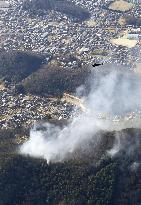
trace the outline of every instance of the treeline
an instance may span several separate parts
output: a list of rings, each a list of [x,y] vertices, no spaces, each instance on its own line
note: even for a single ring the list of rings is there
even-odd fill
[[[32,13],[35,14],[43,14],[43,11],[46,10],[53,10],[58,11],[72,17],[76,18],[81,21],[88,19],[90,16],[90,14],[86,9],[79,6],[72,2],[73,1],[67,0],[32,0],[30,1],[25,1],[23,5],[23,9],[28,10]]]
[[[98,171],[94,171],[91,166],[78,166],[68,163],[64,163],[52,164],[48,165],[45,160],[33,159],[27,157],[17,156],[8,161],[7,163],[0,171],[0,203],[4,205],[11,205],[9,204],[16,205],[52,205],[61,203],[65,205],[91,205],[95,204],[100,205],[105,205],[110,203],[112,196],[116,178],[116,163],[110,163]]]
[[[14,157],[17,153],[18,143],[17,145],[16,137],[17,135],[22,136],[27,135],[28,137],[29,133],[29,130],[25,128],[10,128],[6,129],[0,129],[0,167],[8,160]]]

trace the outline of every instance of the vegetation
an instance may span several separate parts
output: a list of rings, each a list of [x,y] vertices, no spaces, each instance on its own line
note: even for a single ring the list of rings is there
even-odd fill
[[[11,146],[11,142],[14,142],[15,136],[19,133],[28,134],[28,131],[24,132],[23,130],[9,130],[1,131],[0,136],[1,141],[0,148],[0,153],[3,152],[6,159],[6,149],[10,154],[10,149],[12,149],[13,155],[5,160],[5,162],[0,164],[1,165],[0,172],[0,204],[5,205],[16,205],[52,205],[56,204],[71,205],[137,205],[141,204],[141,175],[140,168],[136,169],[131,169],[132,162],[135,160],[139,160],[141,152],[139,148],[140,144],[140,130],[132,129],[128,129],[118,133],[125,142],[124,136],[126,135],[128,144],[117,156],[112,159],[108,157],[96,162],[92,160],[79,163],[74,160],[63,162],[64,163],[47,164],[45,160],[32,158],[16,154],[16,147]],[[110,143],[115,133],[103,133],[103,136],[108,140],[98,148],[101,149],[105,149],[105,143]],[[127,148],[128,146],[131,151],[131,146],[136,148],[129,154]],[[138,141],[137,146],[135,146],[137,139]]]
[[[54,65],[47,65],[49,66],[44,66],[44,68],[39,70],[31,75],[23,81],[23,84],[25,91],[33,94],[44,95],[51,95],[58,96],[62,94],[64,93],[62,92],[68,92],[70,93],[75,92],[77,87],[83,84],[85,84],[86,79],[90,71],[87,68],[83,67],[76,68],[74,69],[70,68],[66,68]]]
[[[76,18],[81,21],[85,20],[90,17],[90,16],[89,12],[85,9],[79,6],[74,4],[73,2],[64,0],[34,0],[30,1],[25,1],[23,7],[25,10],[29,10],[31,13],[36,14],[43,14],[43,11],[46,10],[52,10],[59,11],[59,12],[67,14],[69,16]]]
[[[71,67],[63,67],[59,64],[44,64],[45,61],[43,56],[32,53],[23,52],[19,51],[10,51],[0,50],[0,79],[4,82],[9,84],[11,83],[15,85],[15,89],[13,90],[16,94],[21,93],[26,93],[26,92],[39,95],[51,95],[58,96],[66,92],[75,92],[77,87],[81,85],[86,83],[86,79],[89,74],[90,70],[85,67],[81,67],[80,61],[75,68]],[[74,57],[68,58],[66,55],[65,63],[67,63],[77,59]]]
[[[30,134],[28,133],[29,131],[24,128],[25,129],[19,128],[21,129],[1,129],[0,132],[0,167],[8,160],[12,158],[16,155],[17,151],[17,144],[16,137],[17,135],[24,136],[22,135],[26,135]]]
[[[129,16],[130,15],[126,16],[125,15],[125,20],[127,25],[133,25],[139,27],[137,26],[141,26],[141,17]]]
[[[22,143],[21,139],[24,140],[24,136],[29,136],[29,130],[22,128],[0,130],[0,205],[75,205],[141,205],[141,170],[140,166],[141,152],[141,129],[127,129],[120,132],[102,132],[97,135],[101,141],[94,150],[95,139],[85,143],[88,151],[83,153],[81,149],[77,150],[72,158],[67,161],[48,165],[45,160],[39,159],[34,159],[27,156],[21,156],[18,151],[20,145],[17,143]],[[82,84],[87,84],[86,79],[90,71],[85,67],[65,68],[55,64],[42,65],[43,57],[30,53],[0,50],[0,78],[6,79],[16,84],[15,90],[29,92],[34,94],[49,95],[60,95],[64,92],[74,92],[77,87]],[[113,147],[115,136],[119,136],[122,144],[120,152],[112,158],[105,153]],[[95,75],[100,76],[99,68],[95,69]],[[103,75],[108,72],[109,66],[107,70],[103,68]],[[63,122],[59,125],[63,126]],[[52,121],[52,123],[58,123]]]
[[[29,204],[31,205],[58,204],[63,201],[63,203],[68,205],[75,204],[101,204],[105,205],[109,203],[112,196],[112,192],[115,180],[115,175],[116,163],[110,163],[99,171],[93,171],[92,167],[78,166],[71,164],[67,163],[63,164],[53,164],[47,165],[46,161],[28,158],[29,157],[16,156],[5,165],[0,171],[0,196],[1,204],[10,205],[11,201],[13,205]]]
[[[29,75],[33,72],[40,68],[41,65],[43,60],[43,57],[40,56],[33,53],[30,53],[18,51],[10,51],[0,50],[0,78],[6,80],[10,82],[14,82],[15,83],[19,82]]]
[[[95,50],[90,54],[94,55],[107,56],[109,53],[109,51],[103,50]]]

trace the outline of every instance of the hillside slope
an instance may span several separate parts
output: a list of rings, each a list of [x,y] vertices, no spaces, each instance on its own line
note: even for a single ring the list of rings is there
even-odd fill
[[[61,0],[33,0],[29,1],[25,1],[23,5],[23,9],[27,10],[34,14],[39,13],[41,14],[43,10],[53,10],[58,11],[67,15],[70,17],[73,17],[79,19],[81,21],[82,21],[90,17],[90,16],[89,12],[85,9],[77,5],[71,1]]]
[[[10,51],[0,50],[0,78],[8,80],[10,82],[16,83],[19,82],[29,75],[33,72],[40,68],[41,65],[44,58],[36,54],[32,53],[17,51],[10,50],[12,51]]]
[[[89,152],[89,156],[86,161],[84,156],[78,160],[76,158],[67,162],[51,164],[48,165],[45,160],[38,159],[34,159],[16,154],[12,156],[1,166],[0,173],[0,203],[3,205],[10,205],[12,200],[12,205],[52,205],[56,204],[73,205],[129,205],[140,205],[141,201],[141,174],[139,164],[137,167],[137,163],[141,156],[141,152],[139,148],[141,144],[141,130],[133,129],[128,129],[117,133],[122,136],[121,138],[121,143],[126,145],[119,153],[112,158],[108,157],[102,157],[105,151],[111,143],[115,134],[114,132],[110,133],[103,133],[103,138],[105,142],[102,142],[98,149],[101,150],[101,160],[94,161],[94,152]]]
[[[46,66],[46,64],[43,68],[32,74],[27,78],[23,81],[23,85],[25,89],[25,91],[33,94],[44,95],[50,95],[57,96],[61,95],[65,92],[71,92],[69,93],[75,92],[77,87],[83,84],[85,84],[86,79],[90,71],[90,70],[84,67],[80,67],[75,69],[62,67],[58,66]]]

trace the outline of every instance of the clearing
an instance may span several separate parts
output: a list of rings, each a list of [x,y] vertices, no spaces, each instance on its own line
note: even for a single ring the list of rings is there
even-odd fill
[[[134,40],[122,38],[118,38],[116,39],[111,39],[111,41],[110,41],[112,44],[124,46],[130,48],[131,48],[135,47],[138,42],[138,40]]]
[[[128,11],[133,8],[133,4],[125,1],[123,0],[118,0],[114,2],[109,5],[109,9],[116,11],[119,11],[124,12]]]

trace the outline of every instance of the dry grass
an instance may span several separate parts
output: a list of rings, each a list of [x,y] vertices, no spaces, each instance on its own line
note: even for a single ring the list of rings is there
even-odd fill
[[[129,10],[133,8],[133,4],[131,3],[129,3],[123,0],[118,0],[110,4],[109,9],[117,11],[121,11],[124,12]]]
[[[137,40],[131,40],[123,38],[120,38],[116,39],[111,39],[111,41],[110,41],[112,44],[124,46],[130,48],[135,47],[138,42]]]

